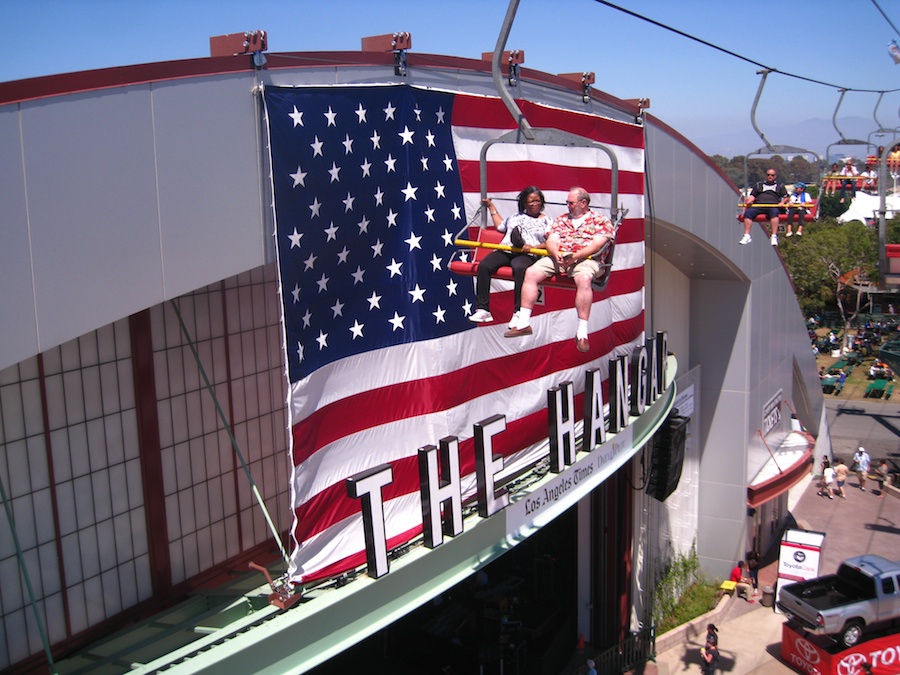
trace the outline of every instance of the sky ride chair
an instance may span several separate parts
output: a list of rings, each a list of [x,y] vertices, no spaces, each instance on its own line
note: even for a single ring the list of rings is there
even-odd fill
[[[503,83],[501,61],[517,3],[512,2],[505,19],[492,58],[492,75],[495,87],[507,108],[518,124],[518,128],[486,142],[480,150],[480,184],[482,201],[487,197],[487,154],[491,147],[497,144],[526,144],[565,147],[578,147],[598,149],[608,155],[611,166],[611,173],[609,217],[617,233],[622,220],[628,211],[618,206],[618,188],[619,176],[617,156],[611,148],[597,141],[558,129],[533,128]],[[495,229],[487,227],[487,210],[482,202],[476,216],[457,233],[455,243],[463,248],[456,251],[451,257],[448,267],[451,272],[466,276],[477,276],[479,262],[492,250],[521,250],[499,245],[502,235]],[[609,280],[612,267],[615,242],[615,235],[593,259],[600,261],[601,275],[592,282],[595,292],[604,290]],[[556,274],[542,281],[542,285],[575,290],[575,284],[572,279],[564,275]],[[503,266],[491,278],[513,280],[511,267]],[[481,223],[478,227],[471,223],[481,214]],[[545,249],[531,249],[535,252],[547,254]]]
[[[744,160],[744,182],[741,201],[736,219],[743,222],[743,214],[746,209],[744,201],[750,190],[749,179],[749,158],[754,157],[769,157],[777,155],[808,155],[814,158],[814,162],[818,165],[820,161],[819,155],[813,151],[789,145],[772,145],[758,127],[756,119],[756,112],[767,77],[772,69],[765,69],[757,72],[762,76],[751,110],[751,123],[754,129],[765,145],[745,155]],[[802,205],[795,205],[804,209],[803,221],[799,225],[817,220],[818,215],[819,199],[814,199],[810,202]],[[756,216],[755,222],[767,223],[769,219],[764,212]],[[784,224],[787,220],[787,212],[783,209],[779,216],[779,223]]]

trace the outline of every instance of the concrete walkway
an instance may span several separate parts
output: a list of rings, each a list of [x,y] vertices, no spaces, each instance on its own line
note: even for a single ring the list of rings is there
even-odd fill
[[[878,554],[890,559],[900,559],[900,490],[888,489],[883,500],[878,497],[876,484],[868,483],[865,493],[858,488],[856,477],[851,476],[846,487],[846,499],[829,499],[817,496],[815,484],[810,477],[793,488],[790,494],[790,509],[798,528],[826,533],[820,568],[823,574],[833,572],[844,558],[867,553]],[[729,675],[765,675],[797,672],[780,661],[782,615],[769,608],[733,597],[714,622],[719,629],[720,671]],[[869,403],[845,402],[828,405],[835,454],[849,460],[847,451],[864,441],[873,459],[888,455],[900,460],[900,411],[898,403],[892,405],[888,402]],[[700,659],[699,652],[705,633],[658,654],[656,664],[647,664],[644,674],[674,675],[699,672]],[[774,586],[777,575],[777,562],[765,560],[760,572],[760,587]]]

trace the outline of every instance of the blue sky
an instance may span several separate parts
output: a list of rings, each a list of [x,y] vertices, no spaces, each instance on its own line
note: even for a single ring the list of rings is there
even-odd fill
[[[106,67],[208,56],[210,36],[256,29],[267,30],[270,51],[359,50],[361,37],[404,30],[412,33],[413,51],[477,58],[494,47],[507,6],[506,0],[266,0],[0,0],[0,26],[5,27],[7,51],[0,63],[0,81]],[[761,145],[750,124],[750,110],[759,82],[759,67],[701,45],[592,0],[521,0],[507,48],[525,50],[526,67],[553,73],[595,71],[598,88],[622,98],[650,97],[652,113],[712,153],[705,139],[734,132],[746,132],[752,149]],[[900,69],[886,53],[889,41],[900,38],[871,0],[756,0],[750,3],[728,3],[717,0],[614,0],[618,5],[780,71],[836,85],[830,88],[777,74],[770,75],[757,112],[757,122],[771,143],[798,144],[777,131],[816,118],[830,121],[839,97],[838,88],[883,90],[900,89]],[[839,115],[864,117],[876,128],[873,115],[878,95],[851,91],[845,95]],[[884,127],[900,127],[900,92],[886,94],[876,112]],[[895,26],[900,26],[900,4],[895,0],[877,0]]]

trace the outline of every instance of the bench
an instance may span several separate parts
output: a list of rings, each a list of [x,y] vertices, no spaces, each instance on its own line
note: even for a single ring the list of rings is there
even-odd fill
[[[838,396],[841,392],[844,385],[844,382],[838,381],[835,385],[832,392],[834,396]]]
[[[491,252],[492,248],[480,247],[466,247],[470,252],[471,259],[467,261],[451,258],[448,268],[452,273],[468,276],[477,276],[479,263]],[[606,262],[600,264],[604,273],[592,283],[594,291],[599,292],[605,288],[609,280],[615,244],[614,240],[608,243],[606,249],[600,254]],[[492,228],[478,228],[473,241],[494,246],[503,240],[503,234]],[[576,288],[573,279],[565,275],[555,274],[542,281],[542,285],[572,290]],[[503,266],[493,275],[494,279],[513,281],[512,267]]]
[[[815,199],[810,202],[804,204],[803,207],[807,210],[803,217],[803,222],[812,222],[817,220],[819,200]],[[781,209],[779,216],[779,223],[786,223],[787,219],[787,207],[777,207]],[[755,222],[768,222],[769,218],[764,213],[760,213],[754,218]],[[737,215],[737,219],[742,222],[744,212],[747,208],[742,204],[738,204],[741,209]],[[758,205],[758,207],[765,207],[768,205]]]
[[[886,389],[885,388],[884,399],[889,399],[892,394],[894,388],[894,384],[892,382]]]

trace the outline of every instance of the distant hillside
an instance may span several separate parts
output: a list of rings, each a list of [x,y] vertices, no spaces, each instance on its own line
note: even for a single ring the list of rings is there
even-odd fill
[[[788,145],[811,150],[823,158],[829,146],[840,139],[830,119],[815,118],[791,125],[761,129],[771,145]],[[743,155],[761,148],[764,144],[748,123],[746,127],[734,132],[707,135],[699,134],[690,137],[691,141],[709,155],[719,154],[728,157]],[[838,126],[846,139],[869,141],[869,135],[876,127],[874,120],[860,117],[846,117],[838,120]],[[829,161],[834,161],[847,155],[861,158],[869,153],[865,146],[848,146],[838,145],[831,148]],[[873,136],[872,141],[876,146],[881,145],[893,138],[893,134],[886,139]]]

